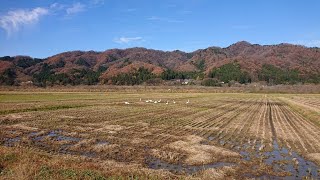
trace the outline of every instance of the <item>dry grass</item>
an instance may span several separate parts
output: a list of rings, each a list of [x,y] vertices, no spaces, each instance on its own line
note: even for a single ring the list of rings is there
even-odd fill
[[[234,152],[224,148],[218,147],[211,145],[204,145],[199,143],[204,140],[203,138],[196,136],[187,136],[184,140],[180,140],[172,143],[167,146],[170,148],[176,150],[185,152],[187,154],[187,158],[185,159],[185,163],[189,165],[200,165],[218,162],[219,159],[236,158],[240,158],[240,154],[236,152]]]
[[[24,92],[44,92],[42,93],[51,92],[62,92],[60,93],[71,92],[75,93],[82,92],[115,92],[138,93],[147,93],[154,92],[159,93],[178,92],[182,93],[201,92],[208,93],[206,92],[217,93],[241,93],[245,92],[256,93],[299,93],[304,94],[309,93],[313,94],[320,93],[319,89],[320,85],[307,85],[288,85],[266,86],[262,85],[256,86],[250,86],[252,85],[237,87],[216,87],[194,86],[115,86],[111,85],[81,86],[56,86],[48,88],[28,87],[18,86],[0,86],[0,91],[7,92],[17,92],[15,91]]]
[[[132,164],[130,165],[113,161],[93,161],[89,159],[85,159],[80,157],[70,156],[53,155],[42,152],[37,152],[31,149],[9,148],[0,146],[0,179],[22,179],[20,180],[29,179],[105,179],[109,178],[122,179],[130,179],[134,178],[143,179],[176,179],[178,177],[167,172],[157,171],[146,169],[136,164]]]
[[[201,178],[204,179],[221,180],[235,179],[236,171],[236,169],[232,167],[225,167],[221,168],[213,169],[208,169],[202,172],[201,174]]]
[[[309,160],[314,162],[320,166],[320,153],[312,153],[305,156],[309,159]]]
[[[74,172],[75,176],[84,176],[83,178],[87,179],[91,179],[90,177],[86,178],[85,171],[91,172],[94,176],[99,177],[99,176],[103,177],[103,174],[97,173],[102,170],[94,164],[76,157],[55,156],[41,152],[36,152],[32,150],[27,149],[15,148],[10,148],[0,147],[0,162],[3,167],[1,174],[0,179],[63,179],[67,178],[63,172],[68,170]],[[71,173],[70,176],[74,176]],[[80,170],[83,169],[83,172]]]
[[[0,144],[1,154],[8,154],[12,151],[19,160],[11,161],[1,161],[0,168],[3,173],[0,178],[11,179],[15,176],[24,179],[35,179],[39,177],[47,176],[52,179],[69,179],[64,176],[76,177],[73,179],[85,179],[83,174],[87,170],[100,177],[131,177],[163,179],[173,178],[224,179],[241,177],[245,178],[245,174],[260,176],[265,173],[269,175],[280,175],[271,170],[274,166],[263,163],[265,157],[253,158],[248,162],[243,160],[239,153],[243,151],[254,155],[256,151],[260,154],[273,150],[273,140],[277,139],[279,146],[308,157],[311,161],[319,161],[320,143],[320,131],[319,126],[315,126],[314,119],[319,119],[318,114],[311,118],[302,114],[281,98],[290,98],[298,95],[269,94],[221,93],[195,93],[195,88],[188,93],[164,92],[159,88],[145,90],[132,88],[125,92],[100,92],[69,92],[3,92],[0,96],[0,111],[6,112],[0,116]],[[180,172],[173,174],[166,170],[152,170],[147,163],[148,158],[156,158],[172,165],[190,166],[199,167],[220,162],[233,162],[236,166],[205,169],[192,175],[187,175]],[[320,99],[320,95],[301,95],[305,103],[316,108]],[[162,103],[144,103],[146,99],[162,100]],[[17,147],[8,148],[4,146],[12,145]],[[179,92],[188,91],[182,87]],[[124,101],[130,101],[129,105],[125,105]],[[36,165],[28,164],[34,160]],[[23,109],[17,113],[15,109]],[[186,104],[189,98],[190,103]]]
[[[285,102],[295,111],[299,113],[307,118],[311,120],[317,125],[320,127],[320,118],[319,120],[320,112],[320,105],[311,106],[304,103],[302,103],[298,101],[293,101],[292,99],[293,97],[290,98],[286,97],[287,98],[282,97],[278,99],[280,99]],[[319,102],[318,98],[317,97],[315,101]],[[314,98],[318,96],[315,96],[311,98]]]
[[[105,132],[113,134],[111,133],[117,133],[115,132],[120,131],[124,129],[124,127],[119,125],[101,125],[101,128],[98,128],[93,131],[100,132]]]
[[[213,169],[204,171],[196,176],[181,176],[172,174],[166,171],[158,170],[153,170],[144,168],[137,164],[131,164],[121,163],[110,160],[104,160],[104,161],[88,159],[75,156],[54,155],[43,152],[36,151],[32,149],[10,148],[0,146],[0,179],[19,179],[23,180],[34,179],[89,179],[134,179],[208,179],[230,179],[236,174],[234,169],[230,167],[226,167],[219,169]]]

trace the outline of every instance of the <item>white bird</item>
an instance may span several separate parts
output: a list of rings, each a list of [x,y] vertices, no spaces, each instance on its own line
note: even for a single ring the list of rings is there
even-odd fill
[[[141,97],[140,99],[140,103],[142,101]]]
[[[173,103],[176,104],[176,103],[173,99]]]
[[[154,101],[155,104],[159,102],[155,101]]]
[[[125,102],[125,104],[131,104],[129,102]]]
[[[166,103],[167,104],[169,104],[168,100]]]
[[[187,100],[186,104],[189,104],[189,98],[188,101]]]
[[[160,103],[161,102],[161,98],[158,102]]]
[[[148,100],[144,101],[147,103],[150,101]]]

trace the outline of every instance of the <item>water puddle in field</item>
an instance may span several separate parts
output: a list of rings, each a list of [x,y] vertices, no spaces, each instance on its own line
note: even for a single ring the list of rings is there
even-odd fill
[[[53,151],[64,154],[77,155],[79,155],[87,157],[97,157],[96,153],[92,152],[82,152],[74,151],[70,150],[70,147],[74,146],[74,145],[82,140],[82,138],[79,138],[70,136],[62,135],[65,133],[61,130],[53,130],[46,133],[34,132],[30,132],[24,135],[26,136],[33,142],[36,147],[47,149],[45,150]],[[17,136],[18,137],[10,138],[4,138],[4,142],[3,145],[6,146],[11,147],[21,143],[21,137]],[[109,142],[101,140],[96,141],[96,145],[105,145],[109,144]],[[56,141],[57,142],[64,142],[61,144],[51,144],[51,143]]]
[[[61,130],[53,130],[45,133],[41,132],[33,132],[25,133],[24,136],[25,137],[32,141],[33,145],[41,149],[51,152],[73,155],[78,155],[90,158],[95,158],[99,157],[99,153],[94,152],[90,150],[86,151],[80,150],[72,150],[72,147],[82,140],[85,140],[81,138],[64,135],[64,134],[68,134],[67,133]],[[5,137],[2,143],[5,146],[11,147],[19,144],[24,142],[22,141],[23,133],[21,136],[17,136],[12,138],[7,138]],[[111,143],[110,142],[103,140],[96,140],[96,142],[91,146],[98,145],[108,145]],[[9,132],[7,133],[11,134],[13,133]]]
[[[13,138],[4,138],[4,146],[13,147],[13,146],[21,141],[21,137],[15,137]]]
[[[98,140],[96,144],[99,145],[108,145],[111,144],[107,141],[102,140]]]
[[[287,149],[278,145],[277,141],[274,140],[272,145],[273,149],[272,151],[264,151],[265,143],[258,141],[249,141],[241,142],[228,141],[210,136],[200,144],[209,144],[213,142],[222,146],[227,146],[240,153],[243,161],[251,162],[252,161],[262,160],[267,165],[272,166],[274,172],[279,173],[286,172],[290,173],[290,176],[280,177],[263,174],[263,176],[255,176],[251,174],[246,174],[245,177],[259,179],[302,179],[306,177],[313,179],[320,179],[320,168],[314,163],[305,159],[297,153]],[[8,137],[4,137],[1,143],[5,146],[11,147],[24,142],[23,139],[23,135],[33,142],[35,146],[49,151],[53,151],[64,154],[78,155],[93,158],[103,155],[98,153],[90,151],[73,151],[71,147],[84,139],[65,135],[66,133],[61,130],[53,130],[48,132],[39,132],[19,133],[15,131],[8,131]],[[148,167],[152,169],[163,169],[180,174],[193,174],[199,171],[212,168],[217,168],[227,166],[240,166],[240,164],[221,162],[211,164],[195,166],[169,163],[153,157],[147,157],[145,162]],[[96,140],[94,145],[108,145],[110,142],[103,140]],[[253,169],[259,167],[248,167]]]
[[[277,141],[274,141],[272,145],[274,150],[265,152],[263,150],[265,146],[264,144],[258,141],[249,141],[242,144],[236,143],[238,142],[227,141],[216,139],[217,143],[221,145],[229,145],[242,156],[242,160],[250,162],[260,160],[262,159],[265,164],[272,166],[274,173],[287,173],[291,175],[287,176],[281,177],[276,176],[272,176],[267,174],[261,176],[257,176],[250,174],[245,174],[245,177],[249,178],[260,179],[302,179],[308,177],[312,179],[320,179],[320,168],[316,164],[312,162],[307,160],[295,152],[291,151],[284,147],[279,147]],[[154,169],[163,169],[168,170],[174,173],[181,173],[192,174],[197,172],[203,170],[211,168],[217,168],[225,166],[239,166],[238,164],[232,163],[221,162],[212,164],[197,166],[191,166],[180,164],[175,164],[169,163],[153,157],[146,159],[147,167]],[[210,142],[206,141],[202,141],[201,144],[210,144]],[[215,138],[209,137],[208,140],[211,141]],[[253,169],[259,167],[250,167]]]
[[[152,157],[148,157],[146,160],[146,163],[149,168],[154,169],[164,169],[174,173],[183,174],[193,174],[199,171],[208,169],[213,168],[217,168],[227,166],[233,166],[237,164],[233,163],[229,163],[221,162],[211,164],[203,165],[190,165],[176,164],[168,163],[157,158]]]
[[[258,143],[259,144],[255,146],[255,150],[253,152],[241,151],[240,152],[244,160],[249,161],[256,158],[259,159],[263,159],[265,164],[273,166],[273,171],[278,173],[283,172],[287,172],[292,175],[283,177],[285,179],[302,179],[306,177],[309,177],[313,179],[319,179],[320,177],[319,171],[319,167],[314,163],[305,159],[301,156],[296,153],[297,152],[289,151],[287,148],[283,147],[280,148],[277,141],[273,141],[273,150],[268,152],[264,152],[258,151],[262,145]],[[275,178],[272,176],[265,175],[260,177],[253,177],[256,178]],[[248,177],[252,177],[249,174]]]
[[[248,140],[247,142],[243,143],[236,142],[232,141],[226,141],[219,139],[221,140],[217,140],[217,143],[223,146],[228,145],[235,151],[239,152],[242,157],[242,160],[249,161],[257,159],[263,159],[264,163],[273,167],[273,172],[288,172],[292,175],[284,177],[284,179],[301,179],[305,177],[309,177],[313,179],[320,179],[320,167],[316,165],[316,164],[312,162],[307,160],[295,152],[291,151],[284,147],[279,147],[278,141],[274,140],[272,146],[274,150],[267,152],[264,151],[265,145],[259,141],[252,141]],[[213,136],[207,137],[207,141],[202,142],[203,144],[207,144],[215,139]],[[261,177],[253,177],[256,178],[265,178],[266,176]],[[271,176],[267,179],[275,177]]]
[[[62,135],[63,131],[59,130],[53,130],[46,134],[39,136],[37,136],[37,132],[33,132],[29,134],[29,137],[32,137],[32,140],[36,141],[40,141],[47,137],[53,140],[58,141],[63,141],[78,142],[82,139],[80,138],[79,138],[68,136]]]

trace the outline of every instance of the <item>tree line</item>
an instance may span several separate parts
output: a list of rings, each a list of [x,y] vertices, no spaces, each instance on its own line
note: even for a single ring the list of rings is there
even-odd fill
[[[44,87],[54,85],[78,85],[82,84],[87,85],[92,85],[100,83],[105,83],[117,85],[137,85],[150,82],[153,83],[158,83],[161,81],[166,81],[180,79],[192,79],[196,80],[205,86],[220,86],[225,83],[237,82],[241,84],[251,83],[255,78],[255,81],[264,81],[270,85],[283,84],[312,83],[319,84],[320,82],[320,74],[303,74],[296,69],[282,69],[270,64],[264,64],[257,74],[253,75],[242,69],[238,63],[236,62],[225,64],[219,67],[214,68],[206,75],[204,71],[184,72],[179,72],[169,69],[165,70],[159,75],[154,74],[149,69],[142,67],[128,73],[122,73],[107,79],[101,80],[100,77],[103,72],[107,70],[107,67],[101,66],[95,71],[88,68],[80,69],[75,69],[67,73],[55,73],[53,69],[62,67],[66,64],[62,60],[52,65],[45,63],[41,66],[41,70],[37,73],[33,74],[32,79],[34,85]],[[10,85],[14,85],[16,80],[17,75],[14,69],[11,68],[4,71],[0,76],[0,84]],[[28,67],[32,64],[41,62],[41,60],[36,59],[28,64],[21,63],[19,67]],[[199,61],[198,66],[204,69],[205,65],[203,61]],[[76,63],[83,66],[85,62],[80,60]],[[12,60],[7,58],[6,60]]]
[[[69,73],[54,73],[53,69],[54,67],[45,63],[42,67],[40,72],[33,75],[33,81],[34,85],[42,87],[44,87],[52,85],[78,85],[82,84],[87,85],[93,85],[98,83],[99,82],[99,78],[102,72],[103,72],[107,69],[101,65],[97,71],[95,71],[88,69],[74,69]]]

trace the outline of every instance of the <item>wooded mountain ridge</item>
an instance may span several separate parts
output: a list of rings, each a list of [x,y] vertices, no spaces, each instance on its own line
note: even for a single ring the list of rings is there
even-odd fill
[[[103,52],[87,51],[76,51],[66,52],[43,59],[34,58],[27,56],[17,56],[13,57],[7,56],[0,58],[0,84],[5,85],[20,85],[26,83],[31,83],[38,86],[44,86],[58,84],[62,85],[70,84],[74,85],[83,84],[106,84],[129,85],[148,83],[160,83],[167,80],[178,79],[193,79],[198,81],[202,81],[204,85],[217,85],[222,81],[226,82],[235,81],[242,83],[247,83],[259,81],[265,81],[272,84],[295,83],[320,83],[320,48],[308,48],[303,46],[290,44],[266,45],[251,44],[242,40],[225,48],[215,47],[211,47],[204,49],[200,49],[189,53],[177,50],[173,51],[165,51],[142,48],[114,49],[107,50]]]

